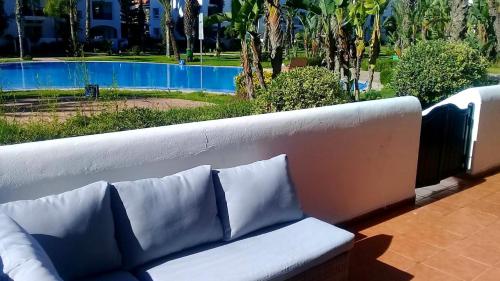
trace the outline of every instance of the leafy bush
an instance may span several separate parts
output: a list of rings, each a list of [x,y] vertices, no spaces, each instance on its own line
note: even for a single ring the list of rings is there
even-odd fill
[[[424,106],[437,102],[468,87],[480,85],[485,82],[487,64],[486,60],[482,57],[478,51],[473,49],[464,43],[453,42],[453,43],[438,40],[418,43],[405,51],[400,62],[396,65],[391,85],[399,96],[406,95],[412,95],[418,97]]]
[[[333,72],[321,67],[304,67],[300,68],[296,68],[288,72],[284,72],[274,79],[268,86],[266,90],[260,90],[256,98],[258,112],[270,112],[309,108],[344,103],[349,101],[348,93],[341,88],[341,84],[338,77]]]
[[[247,97],[246,89],[244,83],[244,77],[243,73],[241,73],[235,78],[236,90],[235,95],[239,98],[244,99],[248,98]],[[257,91],[261,88],[259,82],[258,78],[255,72],[253,72],[252,75],[253,79],[253,83],[256,91]],[[272,72],[266,71],[264,71],[264,80],[267,86],[270,83],[272,79]]]
[[[44,121],[32,121],[28,123],[23,123],[8,121],[0,116],[0,144],[10,144],[85,135],[127,130],[184,123],[251,115],[255,110],[252,103],[247,101],[240,101],[223,104],[194,108],[183,108],[164,111],[152,109],[139,108],[127,109],[120,111],[110,111],[95,115],[89,116],[77,115],[68,119],[64,122],[58,122],[56,119],[50,122]]]

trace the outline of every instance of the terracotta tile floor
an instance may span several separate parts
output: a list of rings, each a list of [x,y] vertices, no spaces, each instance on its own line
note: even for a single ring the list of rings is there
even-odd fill
[[[374,281],[433,280],[465,280],[484,281],[489,280],[500,281],[500,173],[483,179],[469,180],[454,178],[446,179],[438,185],[417,190],[417,199],[414,207],[406,207],[356,224],[347,228],[356,234],[356,242],[351,256],[350,269],[350,280],[355,281],[367,280]]]

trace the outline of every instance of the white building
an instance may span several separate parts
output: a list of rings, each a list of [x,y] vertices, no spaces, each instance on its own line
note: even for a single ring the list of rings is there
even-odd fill
[[[163,37],[161,23],[162,18],[164,11],[162,6],[158,0],[150,0],[149,7],[150,5],[149,31],[151,37],[158,39]],[[183,15],[184,7],[185,0],[172,0],[172,16],[175,21],[179,20]],[[206,18],[209,14],[209,6],[212,4],[210,0],[198,0],[201,10]],[[223,12],[231,12],[231,0],[224,0]],[[176,37],[180,37],[180,35],[176,34]]]
[[[60,36],[58,30],[62,25],[67,24],[62,20],[46,16],[43,11],[46,0],[27,0],[27,4],[24,8],[25,37],[30,39],[29,44],[36,45],[42,43],[48,43],[56,41]],[[91,36],[106,39],[120,39],[121,35],[120,0],[91,0]],[[0,37],[0,44],[6,44],[5,38],[11,36],[17,39],[18,35],[17,25],[15,19],[15,0],[8,0],[4,2],[4,9],[5,13],[9,18],[9,23],[7,28],[4,33],[3,40]],[[85,0],[79,0],[77,5],[79,21],[79,28],[78,32],[80,39],[83,39],[85,28]]]

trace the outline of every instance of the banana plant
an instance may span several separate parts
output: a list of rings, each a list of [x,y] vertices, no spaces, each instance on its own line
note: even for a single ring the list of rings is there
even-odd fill
[[[344,0],[319,0],[315,1],[307,0],[288,0],[286,4],[287,6],[296,8],[306,10],[316,15],[318,22],[316,26],[322,29],[317,31],[322,33],[324,38],[325,48],[324,52],[326,57],[327,68],[331,70],[335,70],[335,61],[336,47],[334,33],[334,20],[335,12],[337,8],[337,3],[342,3]]]
[[[299,12],[297,16],[303,27],[303,43],[306,56],[307,57],[309,57],[309,41],[313,39],[315,34],[316,29],[318,29],[318,16],[313,13],[309,11],[305,11],[303,12]]]
[[[381,32],[380,13],[385,9],[386,0],[365,0],[364,5],[367,14],[374,16],[372,28],[372,32],[370,41],[369,60],[369,68],[368,91],[372,90],[374,72],[377,59],[380,53],[380,40]]]
[[[355,33],[355,54],[356,58],[354,70],[355,71],[354,78],[354,96],[356,101],[358,101],[360,95],[359,84],[359,80],[361,68],[361,62],[366,49],[364,37],[365,37],[364,28],[367,16],[363,0],[354,0],[349,6],[349,18],[354,29]]]
[[[261,55],[260,50],[260,39],[257,32],[257,22],[263,12],[263,0],[231,0],[231,13],[220,13],[219,16],[230,23],[229,32],[240,40],[241,46],[241,58],[243,69],[244,82],[248,99],[253,99],[254,97],[253,73],[251,63],[248,41],[249,36],[253,55],[253,62],[260,84],[265,88],[262,65],[260,59]]]

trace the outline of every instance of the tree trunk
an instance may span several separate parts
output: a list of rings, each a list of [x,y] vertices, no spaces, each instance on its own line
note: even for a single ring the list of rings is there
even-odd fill
[[[280,74],[283,60],[283,47],[282,42],[283,37],[281,27],[281,23],[280,0],[267,0],[268,16],[269,31],[270,47],[271,47],[270,54],[271,63],[273,71],[272,77],[275,77]]]
[[[266,89],[265,81],[263,72],[263,68],[261,62],[261,44],[260,39],[258,33],[254,33],[252,34],[251,35],[251,46],[253,58],[253,66],[256,72],[259,82],[259,84],[262,89]]]
[[[216,56],[219,57],[222,50],[221,49],[220,35],[221,27],[221,23],[219,22],[217,22],[217,26],[216,39]]]
[[[73,56],[77,56],[78,52],[78,48],[76,31],[77,31],[76,25],[76,21],[75,6],[73,0],[70,0],[69,3],[70,6],[69,11],[70,31],[71,42],[72,48]]]
[[[15,15],[17,26],[18,32],[19,48],[19,52],[20,58],[21,60],[25,57],[24,50],[24,46],[23,42],[24,36],[24,18],[22,12],[23,4],[23,0],[16,0],[16,6]]]
[[[488,0],[489,12],[490,17],[493,24],[496,40],[496,52],[497,58],[500,53],[500,18],[499,7],[496,0]]]
[[[356,52],[355,71],[354,84],[355,88],[354,93],[355,101],[359,101],[360,96],[359,81],[360,76],[361,66],[362,59],[364,55],[365,49],[364,37],[363,34],[359,34],[356,39],[355,42]]]
[[[91,0],[84,0],[86,1],[85,10],[86,8],[85,15],[85,42],[88,43],[89,43],[90,38],[91,22],[91,18],[90,20],[91,14]]]
[[[141,51],[144,51],[144,32],[146,21],[146,17],[143,4],[143,0],[139,1],[138,14],[138,19],[137,19],[139,27],[139,33],[140,47]]]
[[[335,40],[333,34],[331,30],[328,30],[326,35],[325,42],[326,51],[325,49],[327,67],[329,70],[334,71],[335,69],[335,61],[336,45]]]
[[[372,30],[372,36],[370,44],[369,65],[369,73],[368,86],[367,90],[370,91],[372,88],[373,81],[374,71],[376,64],[377,59],[380,53],[380,18],[378,14],[375,17],[375,18]]]
[[[168,26],[166,26],[165,29],[165,39],[164,37],[166,48],[166,55],[168,58],[171,54],[170,41],[170,30]]]
[[[186,38],[186,46],[187,50],[193,51],[193,39],[194,31],[195,19],[196,15],[197,1],[195,0],[186,0],[185,2],[184,21],[184,30]],[[188,56],[188,61],[190,61],[194,58]]]
[[[466,25],[468,6],[468,0],[451,0],[451,9],[450,16],[451,20],[449,29],[450,33],[449,35],[451,40],[455,41],[459,41],[464,39],[466,34],[467,28],[467,23]]]
[[[249,60],[249,56],[247,43],[245,39],[241,39],[241,57],[243,68],[243,72],[244,76],[245,86],[247,94],[247,98],[251,100],[254,96],[254,88],[252,75],[252,71]]]
[[[176,60],[179,61],[180,61],[180,55],[178,49],[177,41],[176,41],[174,33],[173,27],[171,24],[170,29],[170,33],[169,31],[170,39],[169,37],[172,47],[173,54]]]
[[[305,53],[306,58],[307,57],[309,57],[308,42],[308,35],[307,31],[304,30],[304,36],[303,41]]]
[[[263,48],[264,52],[269,52],[269,25],[267,22],[267,10],[266,12],[266,16],[264,19],[264,26],[265,24],[264,31],[264,35],[262,39],[264,47]]]

